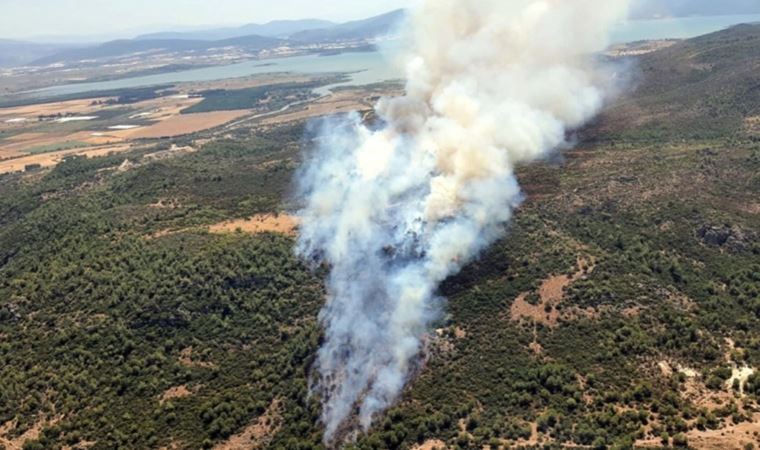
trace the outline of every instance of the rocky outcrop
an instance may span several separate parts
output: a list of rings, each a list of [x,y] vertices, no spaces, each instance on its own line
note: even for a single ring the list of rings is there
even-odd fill
[[[698,229],[697,235],[704,244],[715,247],[720,247],[732,253],[738,253],[750,250],[752,244],[757,238],[755,233],[744,230],[738,226],[732,225],[713,226],[705,224]]]

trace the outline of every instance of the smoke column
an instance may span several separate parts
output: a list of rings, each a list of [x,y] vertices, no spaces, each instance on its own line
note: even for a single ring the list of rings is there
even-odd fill
[[[327,264],[331,271],[327,281],[328,299],[319,317],[326,336],[315,363],[321,378],[314,390],[322,396],[326,442],[332,442],[338,433],[355,428],[355,411],[363,430],[399,397],[421,348],[421,339],[441,311],[443,301],[436,296],[437,287],[501,235],[522,195],[514,174],[516,165],[533,161],[566,144],[567,132],[585,123],[599,111],[611,86],[611,71],[594,61],[593,54],[606,48],[609,28],[626,17],[628,0],[421,0],[412,11],[408,26],[412,49],[406,58],[406,95],[380,101],[375,110],[385,125],[380,129],[367,128],[357,115],[324,124],[317,147],[299,175],[299,193],[305,205],[300,214],[302,225],[297,251],[306,260]]]

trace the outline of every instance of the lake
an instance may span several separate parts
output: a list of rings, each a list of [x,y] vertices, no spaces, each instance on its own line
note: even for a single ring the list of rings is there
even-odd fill
[[[33,97],[49,97],[95,91],[142,87],[185,82],[208,81],[241,77],[259,74],[288,72],[293,73],[351,73],[349,81],[318,89],[317,93],[324,93],[332,88],[345,85],[362,85],[402,78],[397,64],[390,63],[389,59],[395,52],[391,50],[387,52],[360,52],[323,56],[313,55],[275,59],[263,61],[258,60],[236,64],[122,79],[118,80],[88,83],[81,83],[56,86],[24,93]],[[688,38],[720,30],[739,23],[760,22],[760,14],[664,19],[638,20],[619,25],[613,32],[613,43],[620,43],[651,39]]]

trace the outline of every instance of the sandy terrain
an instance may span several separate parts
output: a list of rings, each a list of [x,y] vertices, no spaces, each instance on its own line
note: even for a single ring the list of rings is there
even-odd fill
[[[231,436],[228,440],[218,444],[214,448],[214,450],[246,450],[266,448],[272,438],[280,429],[282,422],[281,410],[282,406],[279,400],[275,399],[264,414],[258,418],[238,434]]]
[[[131,148],[130,144],[119,144],[115,145],[110,145],[66,150],[22,157],[0,161],[0,174],[20,171],[24,170],[26,165],[35,164],[40,164],[42,168],[52,167],[61,162],[65,157],[75,155],[82,155],[92,157],[105,156],[112,153],[117,153],[127,151]]]
[[[292,216],[285,214],[280,214],[276,216],[271,214],[264,214],[245,219],[224,222],[209,227],[210,233],[233,233],[239,230],[244,233],[255,234],[269,232],[280,233],[288,235],[295,235],[298,225],[298,219]]]

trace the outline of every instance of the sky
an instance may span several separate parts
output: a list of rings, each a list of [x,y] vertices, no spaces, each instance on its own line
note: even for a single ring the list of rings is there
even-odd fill
[[[411,5],[416,0],[0,0],[0,38],[44,40],[48,37],[72,36],[81,37],[89,36],[93,40],[132,37],[138,34],[160,31],[182,31],[190,26],[195,28],[260,23],[281,19],[317,18],[341,21],[364,18]],[[646,17],[676,15],[702,15],[748,13],[760,13],[760,0],[634,0],[633,17]]]
[[[196,26],[239,25],[247,23],[260,23],[280,19],[316,18],[340,21],[364,18],[410,5],[410,0],[175,0],[0,0],[0,38],[31,38],[43,36],[81,36],[92,35],[111,36],[147,32]]]

